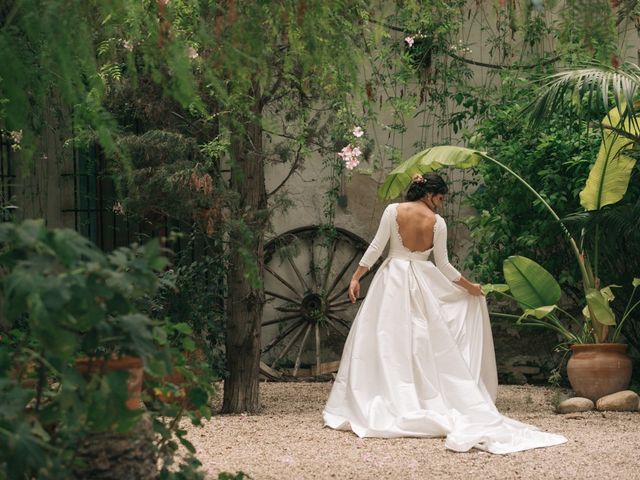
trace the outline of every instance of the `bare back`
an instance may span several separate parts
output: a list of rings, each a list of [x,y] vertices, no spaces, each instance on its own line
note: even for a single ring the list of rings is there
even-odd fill
[[[423,252],[433,247],[434,232],[434,228],[436,221],[436,217],[434,213],[424,205],[413,202],[404,202],[397,205],[397,214],[396,219],[398,226],[398,231],[404,247],[414,252]]]

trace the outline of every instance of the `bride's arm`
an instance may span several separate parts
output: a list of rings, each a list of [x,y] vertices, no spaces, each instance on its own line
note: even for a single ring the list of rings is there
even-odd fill
[[[456,269],[451,265],[448,258],[447,241],[447,227],[445,221],[440,217],[439,221],[434,234],[434,248],[433,253],[435,265],[448,279],[466,289],[471,295],[478,296],[483,295],[480,284],[473,283],[468,280]]]
[[[349,297],[352,303],[355,303],[360,291],[360,287],[359,280],[376,262],[382,253],[390,238],[391,226],[391,206],[387,206],[382,215],[378,229],[371,243],[360,261],[358,266],[352,277],[349,288]]]

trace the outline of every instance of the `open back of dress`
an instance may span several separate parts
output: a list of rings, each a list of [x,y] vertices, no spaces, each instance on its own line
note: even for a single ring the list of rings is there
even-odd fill
[[[391,204],[385,210],[377,234],[359,264],[369,267],[375,263],[390,239],[389,255],[379,269],[355,318],[344,348],[339,371],[323,414],[326,425],[332,428],[351,430],[361,437],[446,437],[446,447],[456,451],[466,451],[474,447],[494,453],[506,453],[563,443],[565,437],[538,431],[534,427],[502,416],[494,406],[497,387],[496,365],[488,313],[484,297],[474,297],[452,282],[461,275],[449,262],[446,247],[446,225],[442,217],[436,216],[432,249],[414,253],[403,245],[396,220],[397,204]],[[433,253],[434,263],[427,259]]]

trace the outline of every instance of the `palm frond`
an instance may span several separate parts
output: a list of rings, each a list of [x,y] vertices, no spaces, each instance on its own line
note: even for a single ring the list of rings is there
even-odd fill
[[[620,68],[616,69],[603,65],[595,65],[585,68],[560,72],[548,77],[538,98],[528,106],[524,111],[529,114],[531,126],[536,126],[571,102],[580,111],[584,109],[585,99],[589,110],[601,105],[606,112],[617,106],[623,113],[621,121],[636,117],[636,108],[634,104],[640,85],[640,66],[626,61]]]
[[[634,204],[621,205],[606,207],[600,210],[578,212],[566,216],[560,220],[571,230],[575,232],[584,228],[587,232],[593,232],[597,226],[606,234],[602,236],[601,240],[613,250],[620,246],[620,243],[629,241],[640,242],[640,232],[637,227],[640,222],[640,200]]]

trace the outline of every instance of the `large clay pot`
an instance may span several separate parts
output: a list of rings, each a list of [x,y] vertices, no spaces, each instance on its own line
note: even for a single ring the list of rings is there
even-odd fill
[[[631,360],[625,353],[627,345],[618,343],[601,343],[597,344],[576,344],[571,346],[572,354],[567,365],[567,371],[570,384],[577,396],[588,398],[595,401],[606,395],[627,389],[631,380],[632,364]]]
[[[111,358],[106,360],[101,358],[85,357],[76,359],[76,367],[81,374],[87,376],[98,373],[103,373],[112,371],[125,370],[129,370],[129,378],[127,383],[129,396],[126,402],[127,409],[136,410],[143,407],[141,396],[144,371],[142,358],[126,356],[124,357]]]

